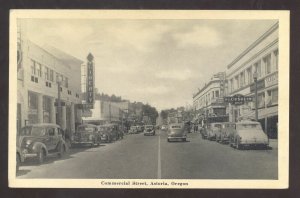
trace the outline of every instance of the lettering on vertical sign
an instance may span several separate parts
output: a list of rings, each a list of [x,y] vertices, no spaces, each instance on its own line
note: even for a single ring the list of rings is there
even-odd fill
[[[93,58],[90,57],[93,55],[89,54],[88,58],[87,67],[87,84],[86,95],[87,93],[86,103],[89,105],[86,105],[86,107],[91,108],[93,108],[94,100],[94,67]]]

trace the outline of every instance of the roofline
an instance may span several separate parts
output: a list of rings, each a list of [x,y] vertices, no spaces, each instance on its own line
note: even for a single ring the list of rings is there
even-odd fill
[[[270,27],[272,28],[270,28],[255,41],[239,55],[229,64],[227,65],[227,69],[231,68],[234,64],[244,57],[247,53],[260,43],[268,36],[272,33],[277,29],[278,29],[279,25],[279,22],[276,22],[275,24]]]
[[[200,93],[204,90],[211,84],[215,82],[219,82],[222,80],[218,79],[215,79],[217,80],[211,80],[201,89],[195,94],[193,95],[193,99]]]

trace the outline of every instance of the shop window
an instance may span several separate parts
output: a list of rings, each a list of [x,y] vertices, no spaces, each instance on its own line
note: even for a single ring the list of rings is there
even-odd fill
[[[264,58],[263,59],[265,67],[266,74],[270,74],[271,72],[271,54],[268,55]]]

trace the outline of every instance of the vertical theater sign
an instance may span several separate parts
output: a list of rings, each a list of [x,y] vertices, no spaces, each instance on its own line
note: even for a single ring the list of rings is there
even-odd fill
[[[87,73],[86,80],[87,78],[86,87],[86,103],[85,108],[88,109],[93,109],[94,103],[94,69],[94,58],[92,54],[90,52],[87,57]]]

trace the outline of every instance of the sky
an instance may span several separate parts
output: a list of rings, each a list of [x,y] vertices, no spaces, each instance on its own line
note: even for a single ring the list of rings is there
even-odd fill
[[[275,23],[275,20],[206,20],[178,19],[154,20],[98,19],[26,19],[27,23],[26,33],[29,39],[39,45],[50,45],[85,62],[88,53],[93,53],[95,60],[95,86],[100,93],[113,94],[132,101],[138,101],[152,105],[159,110],[183,106],[192,105],[192,96],[217,72],[225,71],[227,65],[231,62],[244,50]]]

